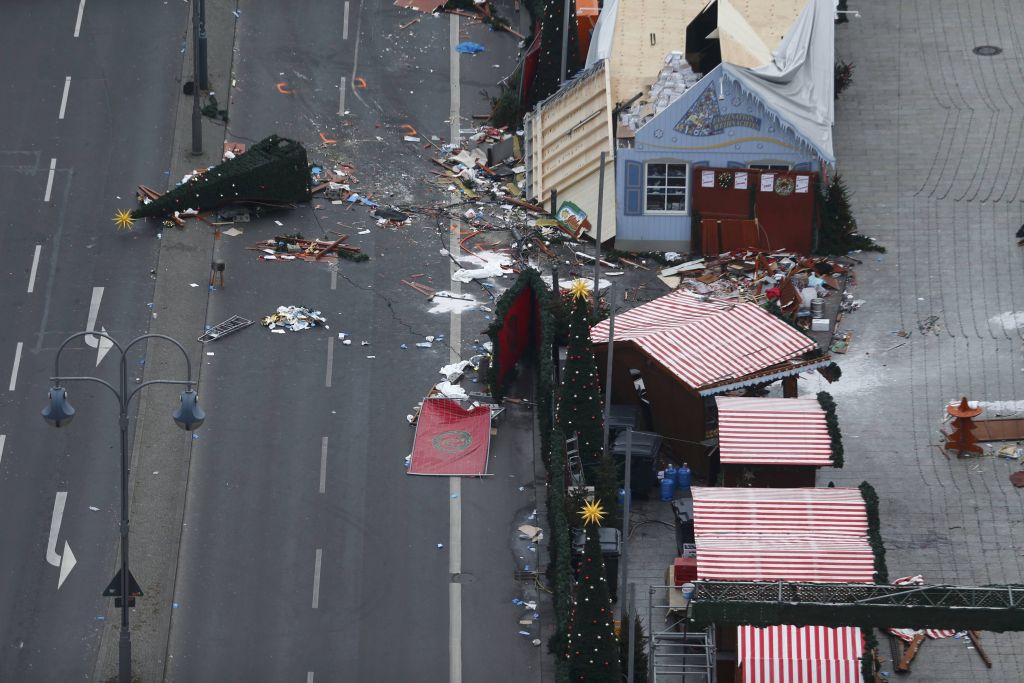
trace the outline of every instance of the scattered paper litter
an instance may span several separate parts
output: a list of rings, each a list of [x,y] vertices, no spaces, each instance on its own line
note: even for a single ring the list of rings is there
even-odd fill
[[[243,234],[243,231],[237,228],[233,227],[223,231],[223,234],[229,236],[233,237],[238,236]]]
[[[200,286],[196,283],[190,283],[189,286],[195,288]]]
[[[312,328],[326,323],[326,319],[322,315],[320,311],[297,306],[279,306],[275,313],[265,317],[261,320],[261,324],[277,334],[286,331],[300,331]]]

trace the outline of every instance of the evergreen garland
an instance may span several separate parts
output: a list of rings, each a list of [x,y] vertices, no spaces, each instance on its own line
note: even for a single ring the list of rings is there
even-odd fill
[[[522,271],[514,284],[500,295],[495,307],[494,318],[485,331],[492,343],[492,358],[496,359],[500,357],[500,335],[510,308],[525,288],[530,287],[539,305],[543,340],[545,329],[551,322],[545,319],[549,317],[548,302],[549,298],[547,288],[538,271],[532,268],[527,268]],[[508,383],[501,384],[498,380],[499,367],[492,361],[485,379],[495,402],[500,402],[504,397]],[[541,360],[543,364],[543,352]]]
[[[880,532],[879,499],[875,490],[868,482],[864,481],[859,486],[865,505],[867,517],[869,543],[874,553],[874,579],[876,584],[888,584],[889,580],[885,557],[885,551]]]
[[[542,34],[537,69],[529,99],[531,105],[541,101],[558,90],[561,83],[560,75],[562,47],[563,20],[566,3],[562,0],[543,0],[543,13],[540,18]],[[575,0],[569,0],[568,7],[570,19],[568,23],[569,33],[567,48],[567,62],[566,66],[568,74],[572,74],[579,70],[580,65],[576,22],[571,19],[576,15]]]
[[[584,553],[580,563],[576,593],[571,612],[567,654],[571,681],[583,681],[587,683],[621,683],[621,674],[617,639],[614,632],[614,619],[599,537],[599,525],[591,523],[586,525],[586,541]]]
[[[648,683],[648,672],[649,666],[647,654],[645,650],[647,639],[641,618],[635,611],[631,611],[622,621],[619,643],[620,666],[624,677],[628,670],[629,654],[629,623],[631,618],[634,622],[636,644],[634,648],[633,666],[634,672],[633,683]]]
[[[564,442],[559,432],[548,436],[551,447],[549,462],[548,495],[548,522],[550,531],[548,576],[553,595],[555,631],[549,641],[549,651],[556,655],[556,680],[568,682],[568,661],[561,655],[566,651],[570,609],[572,597],[571,540],[570,526],[566,514],[566,499],[564,481],[565,461]]]
[[[539,307],[541,332],[539,348],[533,349],[533,355],[539,354],[535,388],[536,404],[541,437],[541,453],[546,466],[550,455],[551,441],[554,371],[552,352],[555,341],[553,299],[538,271],[532,268],[527,268],[521,272],[515,283],[499,297],[495,310],[494,320],[485,331],[492,343],[492,362],[484,379],[495,402],[500,403],[510,382],[498,383],[498,369],[493,360],[499,357],[500,345],[500,331],[503,326],[510,307],[524,288],[531,287]]]
[[[861,628],[864,639],[864,651],[861,660],[861,672],[864,683],[875,683],[875,668],[874,655],[878,646],[878,641],[875,635],[873,627],[867,626]]]
[[[601,391],[590,333],[589,315],[590,297],[575,287],[569,302],[568,341],[567,355],[557,398],[557,425],[568,438],[574,433],[578,436],[580,457],[585,466],[597,465],[603,449],[603,419]]]
[[[825,412],[826,422],[831,442],[831,448],[832,452],[831,459],[835,468],[842,468],[844,464],[844,450],[841,431],[838,422],[836,410],[836,404],[829,392],[822,391],[817,394],[818,403]]]

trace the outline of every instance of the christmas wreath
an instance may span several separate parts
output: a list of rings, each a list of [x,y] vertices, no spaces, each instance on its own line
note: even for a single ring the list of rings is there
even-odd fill
[[[792,178],[784,177],[779,177],[775,179],[774,190],[775,193],[781,196],[787,196],[792,194],[795,189],[795,182]]]
[[[726,172],[722,172],[717,175],[717,183],[720,188],[724,189],[728,189],[732,187],[733,179],[733,174],[727,171]]]

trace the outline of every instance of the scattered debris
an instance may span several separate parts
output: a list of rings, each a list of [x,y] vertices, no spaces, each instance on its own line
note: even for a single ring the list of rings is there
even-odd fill
[[[318,310],[311,310],[307,307],[294,306],[280,306],[275,313],[265,317],[261,321],[261,325],[268,328],[273,332],[279,332],[290,331],[294,332],[309,329],[321,325],[326,326],[326,320]]]
[[[279,235],[270,240],[260,241],[248,249],[262,252],[261,260],[278,260],[279,255],[282,260],[301,260],[314,262],[324,260],[330,260],[339,256],[355,261],[365,261],[370,258],[361,251],[360,247],[344,244],[349,236],[343,234],[337,239],[332,241],[319,239],[307,240],[299,233],[289,235]]]

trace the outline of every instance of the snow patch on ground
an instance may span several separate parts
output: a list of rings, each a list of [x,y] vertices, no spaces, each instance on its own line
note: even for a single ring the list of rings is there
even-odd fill
[[[469,294],[457,294],[444,290],[435,293],[434,297],[431,301],[431,307],[427,312],[439,314],[449,314],[453,312],[460,313],[475,309],[481,304]]]
[[[989,319],[989,323],[1001,327],[1005,330],[1016,330],[1024,326],[1024,312],[1012,311],[1008,311],[997,315]]]

